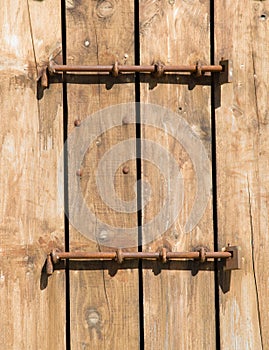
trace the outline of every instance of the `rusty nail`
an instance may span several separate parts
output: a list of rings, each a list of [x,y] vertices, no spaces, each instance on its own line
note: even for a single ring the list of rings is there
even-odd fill
[[[156,78],[157,78],[161,77],[164,73],[164,65],[158,62],[157,64],[156,62],[155,66],[154,64],[155,70],[153,74]]]
[[[59,262],[58,251],[55,249],[54,249],[51,254],[51,256],[53,264],[55,264]]]
[[[124,118],[123,116],[122,123],[125,125],[129,124],[129,119],[126,115]]]
[[[48,88],[48,84],[49,86],[48,82],[47,67],[44,67],[42,71],[41,82],[42,87],[44,88]]]
[[[48,67],[46,65],[44,68],[44,66],[40,68],[38,68],[37,82],[38,81],[42,82],[41,83],[41,85],[44,89],[48,88],[49,84],[47,70]]]
[[[200,61],[199,60],[196,64],[196,70],[195,75],[196,77],[200,77],[202,74],[202,66]]]
[[[116,256],[115,260],[120,264],[123,262],[124,258],[123,253],[121,249],[118,249],[116,252]]]
[[[101,139],[97,139],[96,141],[96,145],[99,146],[100,146],[102,142]]]
[[[81,177],[83,172],[82,169],[78,169],[76,172],[76,175],[80,177]]]
[[[112,68],[112,73],[111,71],[112,75],[112,76],[117,77],[119,74],[118,62],[115,62],[115,63]]]
[[[53,273],[53,266],[51,254],[47,254],[46,265],[46,272],[48,276],[52,275]]]
[[[128,174],[129,172],[129,167],[128,166],[124,166],[122,170],[122,171],[124,174]]]
[[[81,120],[77,119],[74,121],[74,125],[77,127],[79,127],[81,124]]]
[[[201,247],[199,251],[199,258],[202,263],[206,261],[206,251],[204,247]]]
[[[163,247],[160,252],[160,256],[161,260],[163,263],[167,263],[167,249],[164,247]]]

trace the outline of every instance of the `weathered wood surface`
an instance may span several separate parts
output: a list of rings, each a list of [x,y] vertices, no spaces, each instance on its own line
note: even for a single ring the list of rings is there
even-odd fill
[[[217,140],[218,206],[219,242],[220,248],[228,242],[242,246],[243,264],[241,271],[232,272],[230,291],[224,294],[220,288],[220,332],[222,349],[269,349],[268,282],[268,275],[269,265],[267,255],[269,245],[268,234],[268,193],[269,189],[268,174],[268,134],[269,130],[268,123],[268,17],[269,6],[268,2],[250,1],[237,1],[215,2],[215,26],[216,60],[223,56],[232,59],[234,68],[233,84],[222,86],[222,104],[216,114]]]
[[[64,249],[64,220],[62,202],[63,188],[59,187],[57,176],[63,138],[62,86],[52,84],[42,100],[36,84],[37,69],[61,51],[61,2],[31,0],[23,2],[8,0],[2,4],[1,28],[0,71],[1,76],[0,99],[2,121],[0,135],[0,306],[2,310],[0,340],[2,349],[67,349],[71,344],[66,344],[65,285],[64,271],[57,271],[48,279],[42,268],[47,254],[54,247]],[[242,270],[232,272],[229,289],[221,274],[219,291],[220,341],[222,349],[269,349],[268,282],[268,172],[268,42],[268,1],[227,0],[215,3],[215,64],[223,57],[233,59],[234,71],[233,84],[223,85],[221,106],[216,111],[218,225],[219,250],[229,243],[242,246],[243,259]],[[139,299],[139,280],[137,263],[124,263],[118,271],[116,263],[70,262],[70,328],[72,349],[138,349],[144,340],[144,349],[215,349],[218,341],[216,334],[214,272],[208,263],[209,271],[199,270],[199,264],[171,263],[160,271],[161,263],[143,263],[143,287],[144,337],[142,341]],[[189,156],[197,144],[182,144],[177,139],[181,133],[179,121],[183,119],[202,142],[210,159],[211,155],[210,86],[182,85],[171,76],[165,84],[157,84],[152,77],[141,84],[141,102],[167,107],[174,113],[172,122],[157,111],[141,108],[142,123],[154,119],[154,126],[142,125],[142,201],[150,198],[143,211],[143,225],[153,220],[153,233],[158,233],[153,242],[148,242],[145,228],[143,232],[144,250],[155,251],[163,246],[176,251],[189,251],[201,245],[213,251],[212,202],[210,197],[202,219],[190,233],[183,232],[195,200],[199,174]],[[130,75],[124,84],[112,84],[113,77],[91,78],[93,84],[80,84],[86,77],[67,87],[69,137],[75,139],[75,120],[92,122],[79,126],[87,144],[88,128],[99,134],[86,151],[81,163],[81,173],[74,173],[72,160],[69,164],[69,176],[75,176],[86,204],[97,220],[88,227],[94,241],[87,238],[70,222],[70,250],[108,250],[106,243],[112,233],[105,226],[131,228],[137,225],[136,213],[117,211],[106,205],[98,192],[97,175],[101,184],[107,184],[111,168],[118,164],[118,156],[127,160],[118,166],[113,178],[115,194],[124,201],[135,201],[136,161],[129,156],[136,153],[135,144],[120,148],[121,153],[110,153],[120,142],[136,138],[134,106],[124,112],[124,106],[110,114],[109,122],[93,114],[105,107],[135,101],[134,75]],[[199,59],[204,63],[210,62],[209,1],[139,1],[140,25],[140,50],[141,64],[192,64]],[[134,9],[132,0],[88,1],[67,0],[66,4],[67,22],[67,62],[71,64],[110,64],[116,61],[123,64],[134,64]],[[184,180],[184,202],[178,218],[163,236],[154,218],[162,208],[168,194],[181,192],[161,168],[173,155]],[[79,222],[84,220],[80,202],[70,201]],[[113,161],[105,163],[105,171],[102,175],[96,171],[102,159],[110,155]],[[167,208],[167,218],[172,217],[175,203]],[[178,133],[171,135],[174,125]],[[146,154],[155,154],[150,160]]]
[[[46,98],[42,101],[37,101],[37,66],[42,65],[55,49],[60,38],[60,4],[49,0],[44,2],[10,0],[2,3],[0,23],[1,27],[0,69],[1,81],[0,95],[1,115],[0,146],[0,191],[1,195],[0,214],[0,306],[1,310],[0,333],[1,349],[49,349],[54,348],[63,349],[65,345],[65,293],[64,272],[56,272],[47,285],[46,275],[41,272],[48,252],[55,246],[61,247],[63,240],[63,211],[58,200],[57,177],[57,160],[62,147],[62,119],[61,86],[55,86],[46,91]]]
[[[146,205],[143,216],[143,225],[155,218],[156,214],[161,210],[167,193],[181,195],[183,188],[173,188],[173,173],[166,178],[161,172],[161,163],[167,162],[168,156],[174,157],[182,174],[184,185],[184,203],[178,218],[165,234],[152,242],[144,245],[144,250],[154,251],[163,246],[174,251],[190,251],[199,245],[213,250],[212,207],[211,193],[205,212],[199,223],[188,233],[184,233],[184,227],[196,200],[197,180],[198,176],[206,176],[211,188],[210,163],[206,163],[209,168],[204,169],[204,173],[196,173],[195,165],[190,158],[190,153],[197,147],[194,141],[186,148],[177,139],[182,131],[176,117],[184,119],[203,144],[210,159],[211,151],[210,86],[196,86],[193,90],[189,90],[187,85],[173,84],[168,80],[167,84],[159,84],[152,88],[147,85],[141,86],[141,101],[160,105],[174,112],[174,122],[155,112],[156,123],[159,127],[144,126],[142,130],[142,139],[151,140],[160,145],[166,150],[166,155],[159,154],[159,164],[149,161],[142,161],[142,179],[144,183],[142,196],[146,196],[147,184],[151,186],[152,200]],[[189,270],[185,270],[186,264],[171,264],[170,268],[162,270],[157,276],[150,270],[143,270],[145,349],[215,349],[215,332],[214,271],[200,271],[195,275]],[[209,1],[182,1],[140,1],[140,28],[141,64],[150,64],[158,62],[165,64],[194,64],[199,59],[204,63],[210,64],[209,11]],[[142,150],[142,157],[153,146],[153,152],[158,152],[158,148],[150,144]],[[172,201],[167,211],[167,219],[173,215],[174,206]],[[142,113],[142,125],[150,116]],[[176,136],[171,136],[171,131],[177,124]],[[159,226],[155,224],[155,232],[159,231]],[[144,241],[147,233],[143,230]],[[171,161],[169,165],[172,171]]]
[[[101,82],[102,78],[96,84],[80,85],[68,85],[67,93],[69,116],[68,124],[69,138],[76,130],[74,123],[77,119],[82,121],[79,139],[84,138],[88,148],[81,165],[82,172],[78,182],[87,207],[96,219],[84,229],[92,234],[92,239],[85,237],[74,221],[85,222],[85,217],[80,209],[81,202],[73,203],[72,193],[69,194],[70,202],[70,210],[76,210],[76,218],[70,220],[70,251],[81,250],[89,251],[108,250],[107,240],[117,227],[125,228],[136,227],[137,218],[135,206],[133,213],[116,212],[102,200],[96,181],[106,184],[109,180],[107,175],[118,160],[118,154],[114,154],[109,162],[105,163],[106,173],[97,174],[97,169],[105,154],[121,142],[135,137],[134,111],[118,122],[118,113],[112,114],[100,121],[93,113],[110,106],[135,101],[134,84],[126,84],[107,86]],[[71,349],[115,349],[120,348],[139,349],[139,332],[138,269],[121,269],[112,277],[106,266],[103,262],[95,264],[76,265],[79,270],[70,270]],[[67,64],[113,64],[116,60],[122,64],[134,64],[134,16],[133,1],[83,1],[77,2],[67,2]],[[134,159],[121,164],[114,175],[111,188],[115,188],[116,196],[125,201],[135,200],[134,188],[136,181],[136,163]],[[69,157],[69,180],[76,176],[72,156]],[[93,142],[88,141],[86,136],[89,131],[96,132],[97,136]],[[135,142],[132,147],[121,150],[121,155],[128,157],[130,150],[135,151]],[[130,167],[127,175],[122,170],[124,166]],[[105,80],[108,84],[112,79],[108,76]],[[111,121],[114,128],[107,130]],[[104,127],[105,131],[100,133],[100,127]],[[111,226],[111,230],[106,228],[106,224]],[[107,201],[111,194],[106,193]]]

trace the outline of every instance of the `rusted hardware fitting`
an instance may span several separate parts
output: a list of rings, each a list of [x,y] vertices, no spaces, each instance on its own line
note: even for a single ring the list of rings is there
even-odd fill
[[[52,275],[53,273],[54,268],[53,267],[52,254],[47,254],[46,267],[46,271],[47,275]]]
[[[92,75],[102,73],[112,76],[116,79],[122,74],[137,73],[148,73],[155,79],[160,79],[170,73],[184,73],[182,74],[189,73],[194,78],[198,79],[208,73],[215,74],[219,74],[218,81],[220,85],[231,82],[233,73],[231,60],[221,60],[218,65],[204,65],[199,61],[193,65],[165,65],[159,62],[149,65],[121,65],[117,62],[110,65],[65,65],[57,64],[53,59],[49,61],[48,66],[43,66],[39,69],[38,76],[38,82],[44,90],[45,89],[49,88],[50,80],[53,76],[59,76],[64,73],[70,74],[75,77],[77,72],[79,77],[80,73]]]
[[[45,89],[49,87],[48,70],[47,72],[48,68],[47,66],[42,66],[44,67],[39,67],[38,70],[37,81],[40,81],[41,86]]]
[[[199,62],[194,65],[177,65],[173,66],[165,65],[158,63],[151,65],[119,65],[117,61],[114,65],[91,65],[87,66],[79,65],[59,65],[52,61],[50,61],[49,67],[49,71],[52,73],[74,72],[93,73],[111,73],[115,78],[121,73],[134,73],[138,72],[143,73],[153,73],[155,77],[159,77],[166,73],[195,73],[197,77],[207,72],[216,73],[220,73],[224,71],[225,67],[224,62],[226,61],[221,61],[219,65],[203,65]]]
[[[53,268],[53,264],[55,264],[62,260],[70,259],[75,260],[113,260],[121,264],[126,260],[135,259],[159,260],[163,263],[166,263],[170,260],[193,259],[203,263],[207,261],[207,259],[220,259],[224,261],[224,270],[235,270],[241,268],[241,251],[239,246],[227,246],[224,251],[213,252],[207,251],[203,248],[192,252],[174,252],[168,251],[165,247],[156,252],[131,252],[123,251],[120,249],[116,251],[106,252],[62,252],[55,250],[47,256],[47,273],[48,275],[52,274]]]
[[[200,61],[199,60],[196,64],[196,69],[195,73],[194,73],[196,77],[198,77],[203,76],[201,75],[205,72],[202,71],[202,65]]]

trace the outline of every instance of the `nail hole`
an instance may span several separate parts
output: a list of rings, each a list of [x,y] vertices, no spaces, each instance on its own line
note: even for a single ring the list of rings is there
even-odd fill
[[[262,14],[260,17],[260,19],[261,21],[265,21],[267,19],[267,15],[266,14]]]
[[[86,46],[84,47],[89,47],[90,45],[90,41],[89,40],[85,40],[84,45]]]

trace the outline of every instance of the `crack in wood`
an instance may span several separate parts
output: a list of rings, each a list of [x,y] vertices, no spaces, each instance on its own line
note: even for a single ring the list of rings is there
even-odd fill
[[[259,331],[262,349],[264,349],[263,342],[262,330],[261,319],[260,307],[259,296],[257,278],[256,274],[255,261],[254,242],[254,232],[253,217],[252,212],[251,195],[250,190],[249,179],[247,175],[247,187],[248,191],[249,211],[250,224],[251,242],[251,257],[252,263],[253,275],[255,287],[256,296],[257,308],[259,327]]]

